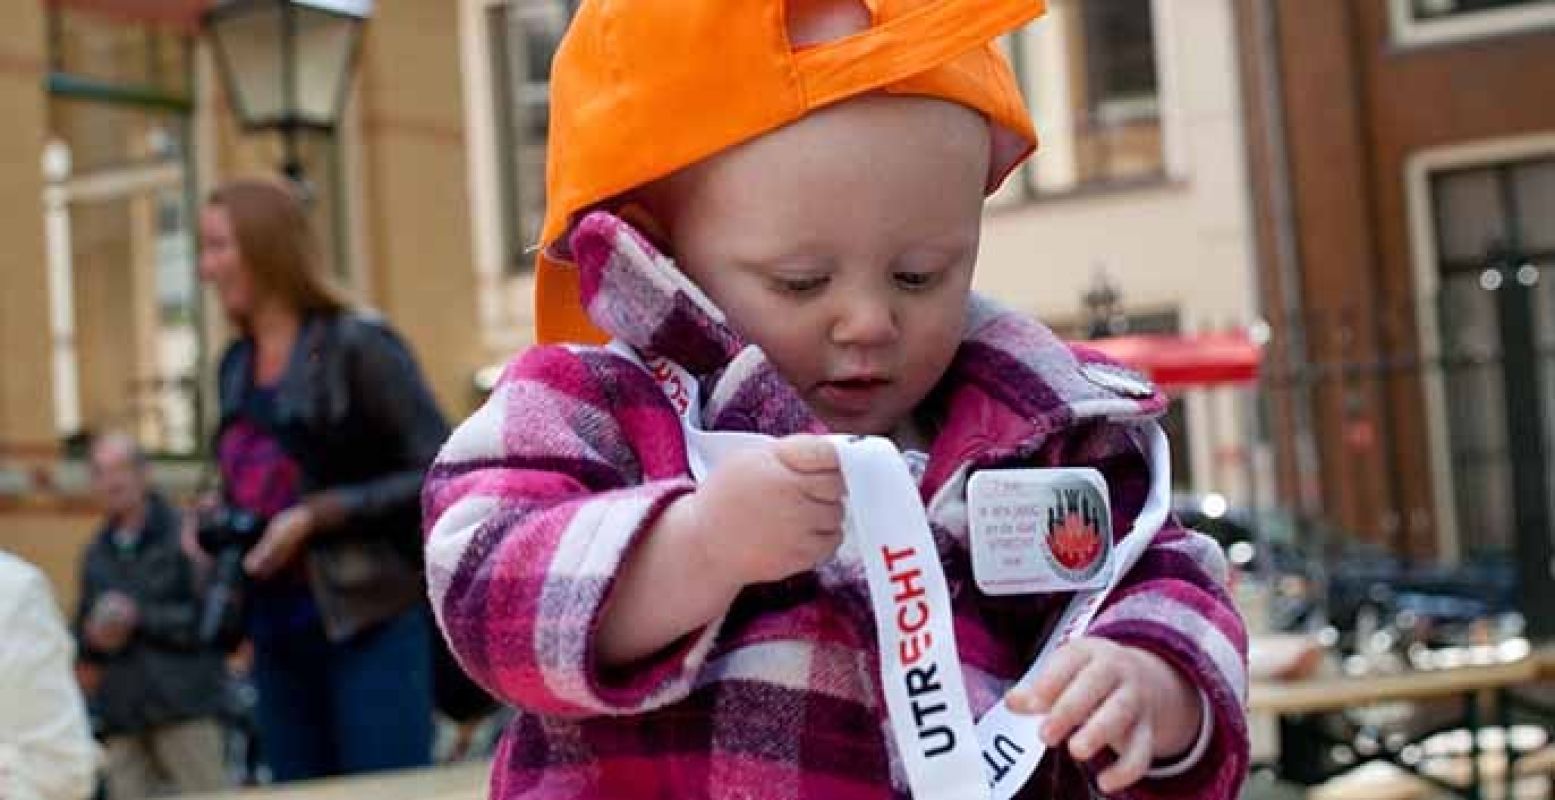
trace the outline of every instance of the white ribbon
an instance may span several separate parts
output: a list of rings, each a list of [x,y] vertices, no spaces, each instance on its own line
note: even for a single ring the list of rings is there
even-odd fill
[[[1046,751],[1038,733],[1044,717],[1013,713],[1001,699],[974,725],[955,642],[950,596],[926,514],[916,486],[895,444],[878,437],[833,436],[847,489],[846,533],[864,560],[877,631],[883,688],[893,734],[914,797],[957,800],[1009,800],[1034,773]],[[1133,526],[1116,548],[1117,567],[1105,589],[1076,593],[1020,684],[1032,682],[1057,648],[1085,631],[1108,595],[1135,564],[1166,519],[1169,508],[1170,462],[1165,435],[1154,422],[1141,424],[1135,434],[1147,452],[1152,477],[1149,495]],[[700,482],[725,456],[746,448],[770,445],[774,437],[759,434],[701,430],[699,384],[682,367],[661,358],[645,362],[626,344],[613,341],[608,349],[642,366],[653,376],[681,416],[692,475]]]

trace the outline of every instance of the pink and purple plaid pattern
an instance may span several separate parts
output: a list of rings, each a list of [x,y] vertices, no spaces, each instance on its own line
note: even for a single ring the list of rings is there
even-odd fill
[[[508,367],[487,404],[455,431],[429,475],[424,495],[430,592],[443,631],[468,673],[521,712],[504,737],[491,780],[493,798],[892,798],[906,796],[885,725],[867,591],[860,562],[844,552],[813,572],[746,590],[721,620],[630,670],[601,670],[591,654],[592,635],[622,560],[667,504],[692,489],[679,419],[645,371],[604,349],[545,347],[529,350]],[[942,425],[921,484],[954,598],[958,644],[975,712],[989,708],[1023,670],[1068,597],[988,598],[974,588],[966,542],[965,480],[971,469],[998,466],[1094,465],[1108,478],[1117,531],[1127,531],[1149,488],[1146,459],[1125,434],[1126,423],[1160,414],[1164,398],[1125,398],[1086,379],[1080,357],[1040,325],[975,298],[964,342],[931,405]],[[757,349],[744,345],[705,298],[638,234],[616,218],[596,213],[583,221],[573,239],[591,317],[623,341],[686,366],[702,383],[707,428],[783,434],[823,429]],[[1173,525],[1165,529],[1093,626],[1093,634],[1149,649],[1180,667],[1206,694],[1215,718],[1209,754],[1180,776],[1143,782],[1125,795],[1134,798],[1235,798],[1247,767],[1245,632],[1223,587],[1226,565],[1213,542]],[[1087,797],[1096,765],[1076,765],[1053,752],[1021,796],[1052,798]]]

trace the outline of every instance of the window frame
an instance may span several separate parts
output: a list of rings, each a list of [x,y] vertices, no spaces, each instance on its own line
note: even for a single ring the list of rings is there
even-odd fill
[[[1523,136],[1476,141],[1440,147],[1413,154],[1406,163],[1403,180],[1408,218],[1412,275],[1416,297],[1431,298],[1438,296],[1443,277],[1433,179],[1438,175],[1463,169],[1555,159],[1555,134],[1542,133]],[[1424,380],[1424,415],[1429,433],[1426,438],[1431,466],[1438,553],[1449,563],[1457,563],[1464,551],[1454,490],[1455,471],[1447,445],[1447,398],[1442,376],[1438,373]],[[1420,352],[1439,353],[1444,340],[1440,315],[1434,302],[1417,303],[1415,321]]]
[[[533,130],[537,109],[545,112],[548,122],[550,79],[549,73],[538,80],[531,74],[532,56],[524,45],[513,40],[517,24],[525,15],[537,20],[560,10],[566,19],[560,35],[578,11],[579,0],[498,0],[484,5],[482,23],[487,41],[499,176],[497,186],[501,230],[502,276],[510,278],[531,274],[533,266],[532,250],[540,235],[541,219],[525,214],[538,198],[540,207],[544,209],[544,153],[547,145],[546,136]],[[529,174],[539,162],[538,189]]]
[[[1095,57],[1083,37],[1072,37],[1070,28],[1084,23],[1084,16],[1066,21],[1066,16],[1083,14],[1081,2],[1051,3],[1048,16],[1034,24],[1061,27],[1042,30],[1027,25],[1006,36],[1006,50],[1019,86],[1028,100],[1047,154],[1045,161],[1025,164],[1012,179],[1019,187],[996,194],[989,208],[994,212],[1073,197],[1152,189],[1183,181],[1186,175],[1186,158],[1182,148],[1182,122],[1173,103],[1180,90],[1172,39],[1176,25],[1168,2],[1149,0],[1154,68],[1154,91],[1145,114],[1138,108],[1131,121],[1153,124],[1158,142],[1158,164],[1155,170],[1086,178],[1082,163],[1082,140],[1095,134],[1086,130],[1092,112],[1090,99],[1074,97],[1072,79],[1065,77],[1059,86],[1040,77],[1046,64],[1040,47],[1082,48],[1073,52],[1058,52],[1057,58],[1066,64],[1089,72]],[[1066,159],[1064,166],[1055,166],[1054,156]]]
[[[152,23],[126,24],[125,29],[140,33],[149,52],[147,74],[122,79],[77,70],[66,56],[69,24],[103,25],[102,21],[53,4],[46,12],[46,71],[43,89],[48,103],[78,103],[93,107],[163,115],[177,131],[178,151],[165,160],[76,167],[63,177],[46,179],[42,200],[49,247],[74,248],[69,206],[120,197],[125,185],[147,191],[159,218],[165,192],[181,199],[184,243],[191,292],[185,309],[193,336],[193,371],[182,375],[155,378],[153,384],[132,384],[126,406],[133,420],[128,431],[139,439],[138,392],[154,393],[171,391],[185,396],[193,439],[188,450],[140,444],[157,463],[199,462],[205,449],[205,437],[213,423],[207,371],[212,350],[207,293],[201,289],[197,273],[199,253],[198,236],[199,190],[204,145],[195,129],[202,106],[197,98],[203,84],[199,76],[197,36],[168,33]],[[74,299],[77,266],[69,253],[60,262],[52,251],[49,258],[50,325],[55,341],[49,357],[53,363],[55,433],[69,456],[90,430],[83,419],[81,371],[84,359],[76,338],[79,323]],[[173,47],[174,74],[164,76],[163,47]],[[153,297],[152,316],[160,326],[165,311],[160,295]],[[159,220],[151,225],[151,247],[163,246]],[[158,82],[165,76],[177,81],[171,88]],[[163,290],[160,275],[153,274],[153,286]]]
[[[1539,0],[1523,5],[1473,11],[1437,19],[1418,19],[1414,13],[1413,0],[1389,0],[1390,25],[1394,44],[1403,47],[1417,47],[1443,44],[1509,35],[1533,31],[1555,29],[1555,0]]]

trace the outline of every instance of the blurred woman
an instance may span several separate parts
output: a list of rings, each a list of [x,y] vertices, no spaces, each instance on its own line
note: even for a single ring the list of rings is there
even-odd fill
[[[405,344],[382,319],[353,309],[328,280],[305,208],[291,189],[277,181],[251,179],[228,182],[213,190],[200,216],[200,276],[213,290],[236,332],[218,367],[220,422],[214,442],[226,506],[262,520],[243,560],[246,632],[254,646],[261,750],[277,781],[426,765],[430,759],[432,735],[431,646],[420,563],[418,494],[426,467],[448,434],[447,426]]]

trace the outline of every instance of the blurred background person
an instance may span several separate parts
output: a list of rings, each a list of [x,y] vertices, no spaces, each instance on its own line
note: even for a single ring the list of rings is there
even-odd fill
[[[303,204],[288,185],[267,179],[233,180],[214,189],[200,215],[200,277],[212,288],[236,333],[217,370],[221,420],[213,443],[222,484],[221,513],[208,512],[205,519],[227,520],[225,536],[207,535],[224,526],[201,523],[201,541],[243,551],[247,634],[252,641],[261,751],[277,782],[429,764],[432,741],[431,637],[420,558],[419,491],[424,472],[449,430],[408,348],[383,320],[354,310],[326,278],[320,250]]]
[[[93,792],[99,756],[73,672],[74,646],[44,574],[29,563],[0,550],[0,798],[7,800],[82,800]]]
[[[135,441],[122,433],[109,433],[94,441],[90,458],[93,486],[108,517],[82,556],[77,627],[82,659],[95,667],[98,680],[89,700],[107,749],[108,800],[134,800],[152,795],[161,787],[189,793],[218,790],[225,784],[222,728],[218,720],[225,694],[222,655],[196,637],[202,597],[195,566],[180,548],[180,514],[149,486],[147,461]]]

